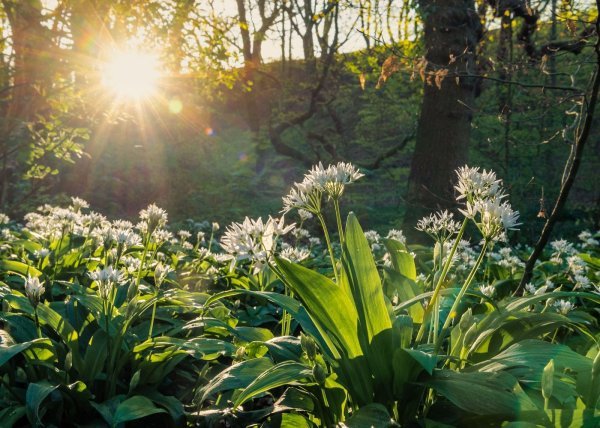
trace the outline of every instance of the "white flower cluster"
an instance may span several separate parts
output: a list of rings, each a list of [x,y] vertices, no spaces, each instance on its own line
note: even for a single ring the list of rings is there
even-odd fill
[[[550,246],[553,252],[552,253],[550,261],[557,263],[562,263],[564,257],[572,256],[577,252],[572,243],[564,239],[554,240],[555,241],[550,242]]]
[[[251,260],[254,264],[255,273],[260,271],[266,267],[268,261],[275,251],[278,237],[286,234],[294,229],[295,224],[287,225],[284,224],[284,218],[278,219],[270,217],[265,223],[261,218],[254,220],[247,217],[242,223],[232,223],[226,230],[221,240],[221,245],[223,249],[233,257],[232,261]]]
[[[453,214],[446,210],[435,213],[423,218],[417,222],[416,229],[426,233],[432,237],[436,242],[444,242],[458,232],[460,228],[460,224],[453,219]]]
[[[504,247],[499,250],[490,253],[490,258],[495,261],[498,265],[507,269],[512,274],[516,273],[517,270],[524,268],[524,262],[520,258],[515,255],[510,247]]]
[[[455,188],[459,194],[457,200],[466,200],[466,208],[460,212],[475,222],[485,240],[496,240],[501,237],[506,230],[514,230],[519,225],[518,221],[519,215],[518,211],[513,211],[510,204],[502,199],[506,197],[501,180],[497,179],[494,172],[484,170],[480,172],[479,168],[463,167],[457,169],[458,183]]]
[[[121,271],[111,266],[108,266],[102,269],[97,268],[94,272],[88,272],[88,276],[97,283],[99,296],[103,299],[108,300],[111,294],[113,287],[120,285],[125,282],[125,274]]]
[[[40,281],[38,277],[34,277],[28,276],[24,284],[25,292],[31,304],[35,308],[40,303],[41,297],[45,290],[43,285]]]
[[[590,231],[586,230],[581,232],[578,236],[578,237],[582,242],[581,247],[584,248],[591,248],[595,247],[600,246],[600,241],[595,238],[600,238],[600,231],[598,231],[593,235]]]
[[[139,215],[142,222],[139,226],[143,231],[151,234],[157,229],[162,227],[166,225],[167,221],[167,214],[165,210],[159,207],[154,204],[150,204],[146,209],[140,211]]]
[[[369,230],[364,232],[364,235],[368,242],[373,252],[379,251],[381,248],[380,241],[381,237],[379,233],[373,230]]]
[[[326,194],[331,198],[337,200],[342,196],[346,185],[353,183],[364,175],[350,163],[341,162],[335,165],[331,165],[326,168],[320,163],[312,168],[304,177],[303,181],[299,183],[295,183],[289,194],[283,197],[283,212],[288,212],[293,209],[304,210],[312,214],[319,214],[321,210],[322,195]]]

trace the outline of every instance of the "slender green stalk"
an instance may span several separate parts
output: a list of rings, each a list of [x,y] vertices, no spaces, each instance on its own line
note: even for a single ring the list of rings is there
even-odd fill
[[[335,278],[336,281],[339,285],[339,280],[337,270],[337,266],[331,243],[330,238],[326,224],[323,215],[320,213],[318,213],[317,216],[321,224],[324,234],[330,257]]]
[[[477,271],[483,260],[486,253],[489,242],[485,240],[484,244],[475,264],[471,270],[467,278],[464,283],[459,292],[442,327],[442,333],[437,341],[441,340],[444,336],[443,332],[448,328],[451,322],[455,317],[456,312],[459,306],[464,295],[468,289],[475,276]],[[436,349],[440,349],[439,348],[440,343],[436,343]]]
[[[345,240],[343,226],[341,218],[341,214],[340,209],[339,200],[340,199],[337,198],[333,199],[337,225],[340,239],[340,243],[342,247],[343,247]]]
[[[40,325],[38,315],[37,306],[35,306],[34,309],[34,316],[35,320],[36,330],[38,337],[38,338],[42,338],[41,328]]]
[[[142,270],[144,267],[145,260],[148,252],[148,247],[150,243],[150,234],[147,234],[147,235],[144,240],[144,248],[142,256],[138,270],[135,283],[136,287],[139,286],[141,279],[141,274]]]
[[[431,299],[425,310],[423,317],[423,322],[421,325],[416,338],[416,342],[420,342],[422,339],[425,332],[428,317],[435,306],[435,303],[438,299],[441,288],[443,283],[450,268],[451,262],[459,243],[462,238],[468,222],[468,218],[465,218],[459,231],[455,239],[455,241],[452,247],[438,279]]]
[[[156,312],[157,302],[156,300],[153,304],[152,312],[149,330],[148,337],[149,341],[152,337],[154,323]],[[159,292],[160,291],[156,290],[154,296],[155,299],[159,298],[158,297]]]

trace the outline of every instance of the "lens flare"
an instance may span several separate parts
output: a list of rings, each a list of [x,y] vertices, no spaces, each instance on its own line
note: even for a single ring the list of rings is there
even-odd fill
[[[144,99],[151,96],[155,93],[160,75],[159,68],[159,61],[156,55],[144,52],[134,51],[123,51],[115,53],[107,63],[102,71],[102,82],[105,87],[114,93],[119,97],[138,100]]]

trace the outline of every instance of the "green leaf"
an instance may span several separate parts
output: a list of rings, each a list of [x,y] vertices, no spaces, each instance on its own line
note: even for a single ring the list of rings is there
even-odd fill
[[[435,389],[462,410],[480,415],[501,415],[505,417],[518,418],[521,412],[538,410],[536,406],[522,389],[514,376],[504,372],[484,372],[462,373],[449,370],[436,370],[433,376],[424,383]]]
[[[414,258],[410,253],[405,245],[398,241],[391,239],[384,239],[383,242],[389,254],[392,265],[397,272],[414,282],[417,276]]]
[[[312,369],[304,364],[291,361],[287,361],[276,365],[268,369],[260,375],[243,390],[234,402],[234,409],[249,399],[257,395],[274,388],[302,380],[312,376]]]
[[[359,317],[354,303],[348,295],[330,279],[320,274],[302,266],[288,262],[282,259],[277,259],[277,263],[283,274],[288,285],[303,302],[320,332],[332,337],[337,355],[341,352],[349,358],[362,357],[363,353],[358,336],[358,329]]]
[[[269,358],[257,358],[235,364],[227,368],[215,377],[206,385],[202,391],[202,395],[201,402],[214,395],[223,391],[242,388],[245,388],[262,373],[274,366]]]
[[[2,259],[0,262],[0,271],[4,271],[17,273],[26,276],[39,277],[43,273],[34,267],[18,261],[14,260]]]
[[[392,419],[384,405],[377,403],[372,403],[358,409],[344,424],[349,428],[374,428],[372,427],[383,428],[388,427],[392,425]]]
[[[139,419],[153,414],[162,413],[168,413],[164,409],[156,407],[151,400],[144,396],[137,395],[127,399],[118,405],[114,414],[112,424],[113,427],[125,422]]]
[[[387,287],[391,287],[398,295],[399,304],[409,301],[419,295],[419,291],[416,283],[398,272],[394,270],[385,268],[384,271],[384,280]],[[423,306],[419,304],[415,304],[407,307],[406,310],[415,323],[422,323],[424,312]]]
[[[289,413],[285,413],[281,415],[281,423],[280,428],[310,428],[314,426],[305,416],[299,414]]]
[[[44,413],[40,414],[40,406],[45,399],[55,390],[57,389],[59,385],[53,385],[46,381],[29,384],[26,393],[26,411],[27,417],[30,423],[35,426],[42,425],[41,417]]]
[[[404,349],[404,352],[411,356],[414,360],[418,362],[420,366],[424,369],[431,375],[433,374],[433,370],[437,365],[437,359],[436,355],[430,354],[419,350],[411,349]]]
[[[31,349],[32,352],[28,355],[30,360],[49,361],[56,362],[56,356],[53,345],[49,339],[45,338],[37,339],[27,342],[16,344],[8,347],[0,346],[0,367],[16,355],[24,351]]]
[[[45,324],[55,331],[69,348],[72,354],[73,360],[73,367],[81,372],[83,362],[79,353],[79,337],[77,333],[65,318],[55,311],[47,304],[40,304],[37,308],[38,316],[41,324]],[[5,299],[12,307],[33,316],[33,308],[27,298],[13,294],[5,296]]]
[[[290,263],[282,259],[277,259],[277,263],[289,288],[302,300],[320,335],[314,338],[319,342],[319,338],[324,339],[319,344],[327,355],[332,355],[339,365],[336,369],[340,375],[340,382],[344,384],[358,403],[366,404],[372,401],[373,392],[372,375],[365,357],[359,338],[359,317],[351,297],[344,290],[328,278],[318,273],[299,265]]]
[[[168,346],[174,346],[185,351],[190,355],[198,359],[207,360],[212,360],[222,356],[230,356],[234,355],[237,349],[234,345],[228,342],[216,339],[208,338],[182,339],[165,336],[160,336],[144,342],[138,345],[134,348],[133,352],[137,353],[150,348],[158,348]]]
[[[296,299],[279,293],[271,292],[263,292],[248,290],[238,290],[230,290],[215,294],[206,301],[205,307],[208,307],[214,303],[224,298],[236,296],[242,294],[247,294],[259,298],[263,298],[277,305],[288,312],[302,327],[305,332],[313,337],[320,345],[322,351],[332,358],[334,358],[334,352],[333,347],[329,338],[323,336],[306,310]]]
[[[359,335],[364,353],[367,357],[367,361],[374,378],[374,391],[383,399],[392,395],[392,385],[390,381],[393,377],[393,370],[390,357],[392,353],[392,323],[385,302],[381,281],[369,244],[355,215],[351,213],[348,217],[346,227],[346,239],[344,245],[344,254],[342,260],[343,269],[350,289],[359,318]]]
[[[11,428],[26,414],[26,410],[25,406],[11,406],[13,407],[8,407],[4,409],[0,410],[0,421],[2,421],[2,426],[7,428]]]
[[[91,338],[86,350],[84,359],[83,360],[83,370],[81,373],[82,379],[88,384],[93,384],[97,377],[104,369],[107,356],[107,335],[105,331],[98,328]]]

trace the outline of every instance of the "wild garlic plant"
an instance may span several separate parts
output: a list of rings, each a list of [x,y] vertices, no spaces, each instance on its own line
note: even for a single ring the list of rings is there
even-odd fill
[[[427,233],[433,238],[440,253],[434,279],[433,293],[425,311],[424,320],[418,332],[416,340],[419,344],[423,340],[427,326],[431,329],[427,341],[432,342],[439,348],[445,332],[457,314],[458,307],[471,284],[488,250],[494,243],[503,238],[506,231],[517,229],[519,213],[513,210],[509,202],[505,201],[506,195],[501,182],[494,172],[466,166],[457,169],[458,182],[455,187],[457,194],[457,202],[466,204],[459,211],[464,217],[461,225],[455,221],[452,214],[446,211],[434,214],[419,221],[417,229]],[[474,264],[462,285],[440,330],[439,307],[440,293],[452,264],[454,256],[469,222],[476,226],[482,237],[482,244],[480,252]],[[448,254],[444,255],[444,244],[449,241],[453,242]],[[487,294],[491,293],[491,289],[484,289]],[[433,320],[429,319],[433,311]]]
[[[44,285],[40,281],[38,277],[33,277],[29,275],[25,280],[24,286],[25,292],[28,299],[34,310],[34,320],[38,337],[39,338],[43,338],[41,331],[37,309],[40,302],[43,294],[45,290]]]
[[[304,177],[302,182],[296,182],[288,194],[283,199],[283,212],[286,213],[297,208],[301,216],[307,217],[307,213],[313,214],[318,218],[324,234],[336,282],[339,282],[338,269],[330,236],[323,213],[323,200],[325,196],[333,202],[337,226],[341,246],[344,242],[344,231],[341,218],[340,207],[340,200],[344,193],[346,186],[353,183],[365,175],[350,163],[340,162],[338,164],[330,165],[326,168],[320,163],[312,168]]]

